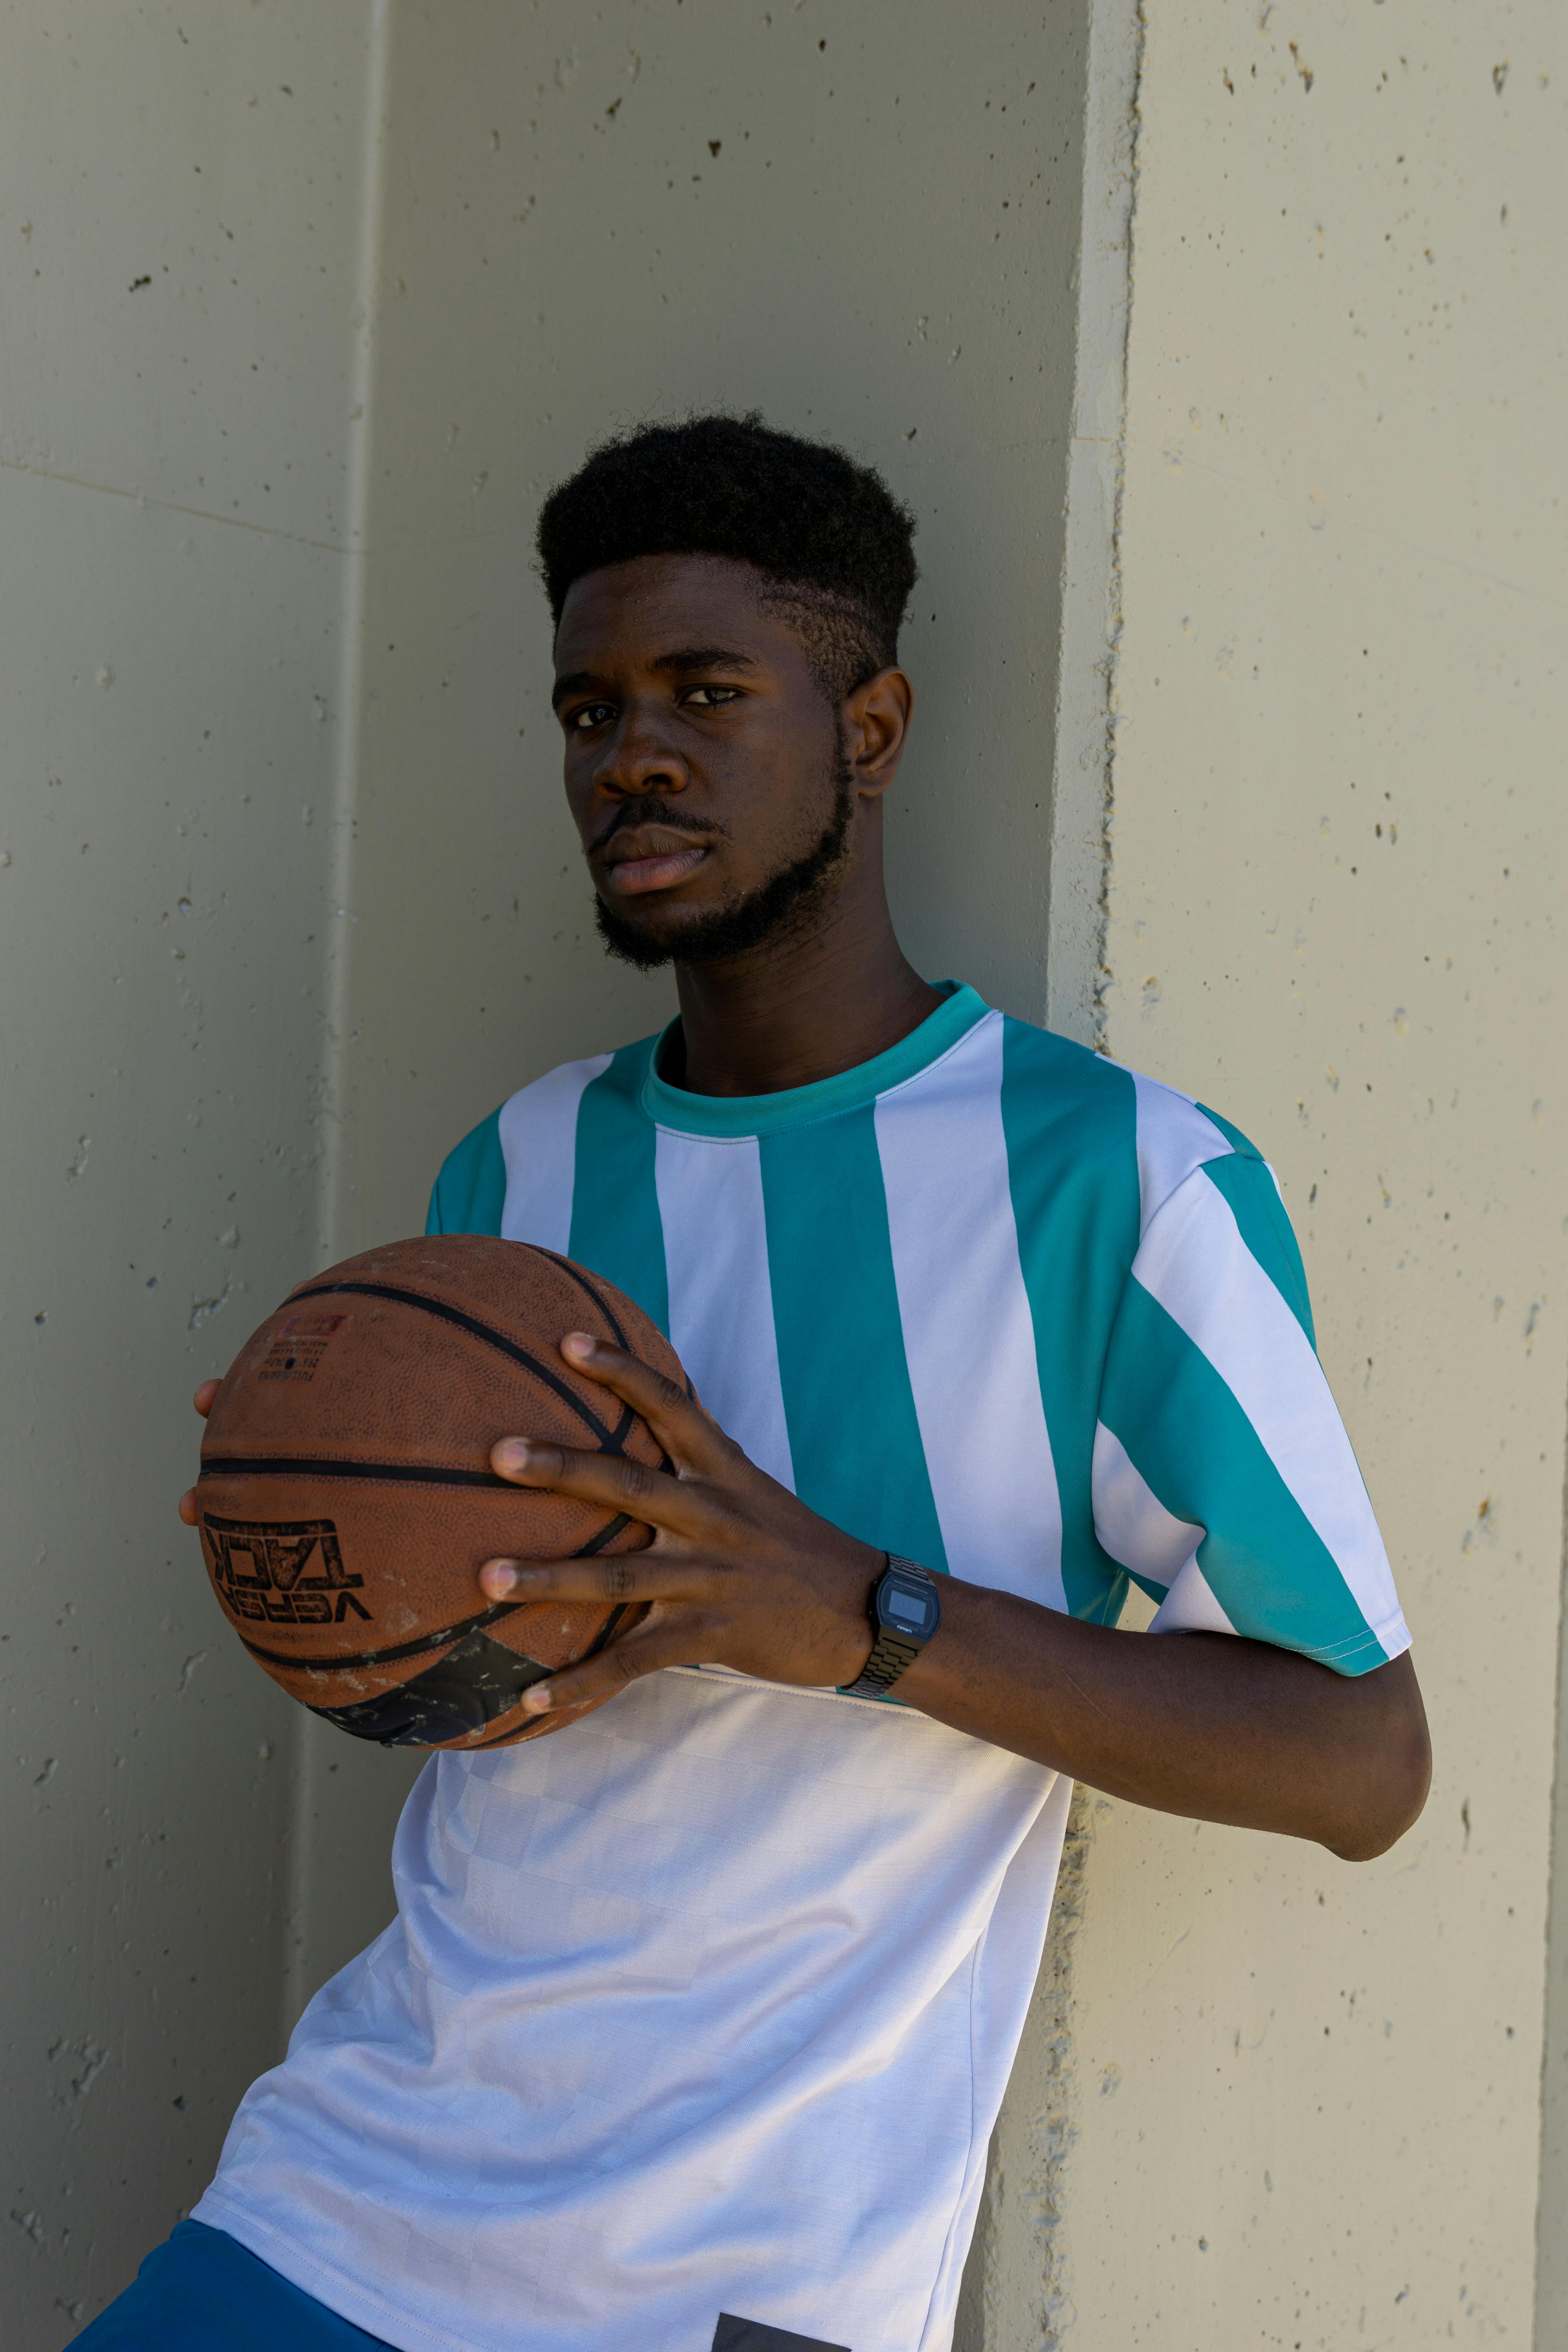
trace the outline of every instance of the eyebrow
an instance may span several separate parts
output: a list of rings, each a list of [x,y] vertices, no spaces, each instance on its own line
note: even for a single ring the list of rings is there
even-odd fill
[[[657,673],[679,676],[705,670],[726,669],[735,671],[755,670],[760,666],[755,656],[735,648],[719,646],[679,648],[660,656],[649,666]],[[579,692],[590,692],[603,682],[594,672],[581,671],[563,675],[555,681],[552,697],[552,706],[558,710],[563,700]]]
[[[754,669],[759,666],[754,656],[736,649],[717,646],[682,649],[659,656],[651,666],[657,672],[681,673],[700,669],[722,667],[744,670]]]

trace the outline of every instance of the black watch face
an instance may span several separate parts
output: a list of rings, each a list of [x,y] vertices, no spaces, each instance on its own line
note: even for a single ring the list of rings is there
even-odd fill
[[[881,1622],[895,1633],[910,1640],[924,1641],[933,1632],[940,1618],[940,1604],[936,1593],[921,1581],[894,1570],[884,1577],[879,1594],[879,1615]]]

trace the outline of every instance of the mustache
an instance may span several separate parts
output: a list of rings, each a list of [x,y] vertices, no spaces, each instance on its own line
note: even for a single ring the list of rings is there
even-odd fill
[[[654,795],[633,802],[623,803],[611,815],[606,824],[588,845],[587,855],[592,856],[603,848],[621,831],[638,826],[657,824],[669,830],[700,835],[709,838],[728,838],[726,828],[697,819]]]

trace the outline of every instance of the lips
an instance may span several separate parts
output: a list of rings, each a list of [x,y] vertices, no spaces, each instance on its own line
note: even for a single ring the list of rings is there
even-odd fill
[[[605,887],[617,897],[639,896],[677,887],[706,861],[710,853],[708,847],[658,828],[637,829],[616,835],[605,852]]]

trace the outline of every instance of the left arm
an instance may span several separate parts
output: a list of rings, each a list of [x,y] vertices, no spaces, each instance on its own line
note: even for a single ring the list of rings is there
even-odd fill
[[[1347,1860],[1369,1859],[1387,1849],[1421,1812],[1431,1759],[1421,1696],[1408,1655],[1352,1679],[1270,1643],[1208,1632],[1133,1637],[997,1591],[944,1577],[942,1626],[896,1685],[900,1699],[955,1728],[1152,1809],[1313,1839]],[[884,1555],[828,1524],[754,1465],[697,1404],[631,1356],[575,1333],[561,1344],[572,1369],[608,1387],[641,1413],[677,1467],[673,1477],[619,1457],[510,1438],[494,1448],[492,1466],[510,1480],[599,1502],[653,1526],[655,1541],[641,1552],[562,1562],[489,1561],[479,1579],[489,1600],[608,1599],[650,1604],[638,1626],[596,1656],[534,1685],[523,1704],[535,1712],[570,1706],[669,1664],[721,1664],[771,1681],[839,1687],[856,1680],[872,1647],[867,1602]]]

